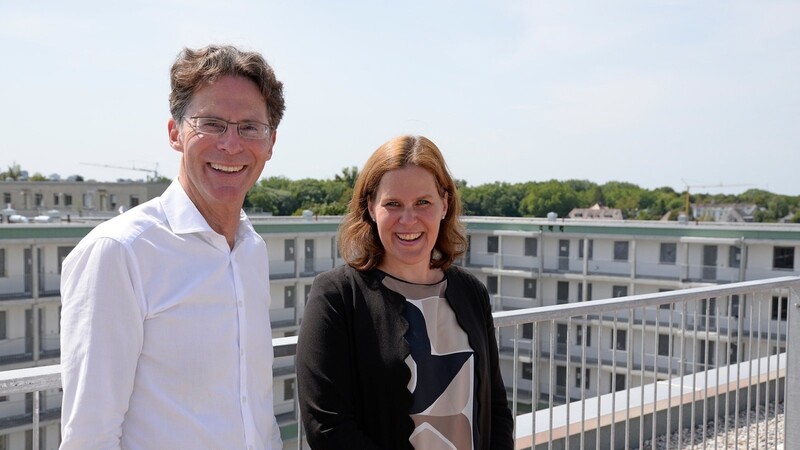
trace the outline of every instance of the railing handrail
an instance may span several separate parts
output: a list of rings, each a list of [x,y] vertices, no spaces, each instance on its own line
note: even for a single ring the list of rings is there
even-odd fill
[[[789,277],[758,280],[711,286],[614,298],[545,306],[508,311],[493,312],[495,327],[511,326],[523,323],[563,319],[577,316],[598,314],[620,309],[619,305],[626,305],[623,309],[644,307],[689,300],[698,298],[740,294],[760,290],[796,286],[800,281],[800,277]],[[55,389],[61,387],[60,372],[60,363],[46,366],[0,371],[0,395],[28,392],[35,390]],[[291,356],[296,353],[297,336],[272,339],[275,357]]]
[[[595,315],[617,310],[657,306],[663,304],[676,303],[706,297],[716,297],[749,293],[758,290],[762,290],[793,287],[800,284],[800,277],[790,276],[777,278],[740,282],[723,285],[716,285],[653,293],[632,295],[623,297],[592,300],[584,302],[573,302],[556,305],[540,306],[509,311],[500,311],[493,313],[495,327],[503,327],[516,325],[524,323],[564,319],[572,317],[587,315]]]

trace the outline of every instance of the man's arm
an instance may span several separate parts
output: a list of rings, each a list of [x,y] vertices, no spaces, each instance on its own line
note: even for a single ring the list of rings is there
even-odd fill
[[[120,243],[110,239],[101,238],[85,246],[79,246],[65,261],[62,273],[61,363],[63,392],[62,411],[62,449],[119,449],[123,421],[134,384],[134,376],[143,341],[143,318],[145,314],[143,303],[137,296],[138,269],[129,251]]]

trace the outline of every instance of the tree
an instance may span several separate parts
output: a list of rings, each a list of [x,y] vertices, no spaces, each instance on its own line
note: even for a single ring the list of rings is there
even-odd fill
[[[20,165],[16,163],[12,163],[12,165],[8,166],[8,170],[0,173],[0,179],[5,180],[9,180],[18,181],[22,176],[22,171]]]
[[[352,189],[354,186],[359,174],[358,168],[355,166],[350,166],[352,167],[342,169],[342,175],[335,175],[335,181],[342,182],[348,187]]]
[[[523,199],[519,207],[521,214],[525,216],[544,217],[550,212],[555,212],[561,217],[566,217],[572,209],[578,207],[580,203],[579,198],[575,191],[571,189],[567,186],[555,180],[551,180],[545,183],[530,185],[527,195]]]

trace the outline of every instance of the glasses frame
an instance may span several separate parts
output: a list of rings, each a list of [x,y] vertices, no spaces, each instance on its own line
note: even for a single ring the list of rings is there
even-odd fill
[[[248,120],[249,121],[232,122],[217,117],[209,116],[183,116],[183,118],[194,131],[199,134],[215,136],[222,136],[228,131],[229,125],[236,125],[237,134],[243,139],[254,141],[263,140],[269,138],[272,132],[272,127],[268,124],[256,121]],[[196,124],[192,122],[200,119],[210,119],[225,124],[225,128],[219,133],[201,131]],[[265,135],[263,137],[255,138],[243,135],[240,126],[244,124],[256,124],[263,125],[266,129]]]

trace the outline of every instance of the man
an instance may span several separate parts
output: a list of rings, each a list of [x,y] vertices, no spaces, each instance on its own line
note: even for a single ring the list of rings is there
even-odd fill
[[[268,259],[266,246],[241,209],[247,191],[255,184],[271,154],[284,108],[282,85],[261,55],[227,46],[210,46],[199,50],[183,49],[171,69],[170,119],[168,123],[169,145],[182,154],[178,176],[163,195],[102,224],[87,235],[64,261],[62,280],[62,449],[281,449],[280,435],[273,411],[271,335],[269,313]]]

